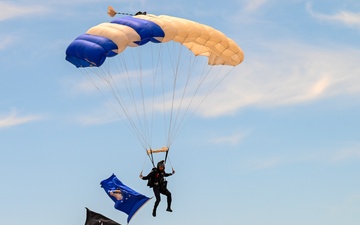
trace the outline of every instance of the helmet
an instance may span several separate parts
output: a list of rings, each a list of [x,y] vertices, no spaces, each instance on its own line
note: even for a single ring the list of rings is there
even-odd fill
[[[166,161],[162,160],[158,162],[157,165],[157,169],[160,169],[158,168],[163,167],[165,170],[165,162]]]

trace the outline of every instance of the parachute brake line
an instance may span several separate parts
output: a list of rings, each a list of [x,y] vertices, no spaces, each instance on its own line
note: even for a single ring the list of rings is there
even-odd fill
[[[172,169],[173,171],[174,169],[172,165],[170,158],[168,158],[169,160],[170,165]]]
[[[146,162],[146,158],[145,157],[142,169],[140,173],[140,175],[142,175]]]

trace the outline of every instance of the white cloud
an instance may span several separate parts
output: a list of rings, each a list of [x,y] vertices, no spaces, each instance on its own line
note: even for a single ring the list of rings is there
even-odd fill
[[[284,160],[278,157],[268,157],[270,158],[256,159],[247,159],[247,161],[245,163],[247,168],[251,170],[260,170],[272,168],[280,165],[284,163]]]
[[[274,107],[274,106],[295,104],[323,99],[341,95],[356,96],[360,95],[360,67],[356,59],[360,58],[360,51],[343,47],[328,49],[294,43],[283,43],[267,46],[268,53],[252,57],[250,56],[241,64],[233,72],[212,95],[207,98],[198,111],[201,115],[209,117],[214,117],[233,113],[243,107],[251,106],[256,107]]]
[[[111,102],[107,102],[100,105],[98,105],[92,109],[81,113],[80,114],[73,117],[73,121],[76,123],[84,126],[99,125],[111,123],[119,121],[123,115],[120,111],[121,114],[117,114],[117,109],[115,109],[116,105],[114,106]],[[93,103],[96,105],[96,102]]]
[[[42,5],[35,5],[31,6],[27,5],[17,5],[12,3],[0,2],[0,21],[2,21],[18,17],[21,17],[27,15],[37,15],[45,13],[47,13],[49,9],[45,7]]]
[[[312,3],[307,3],[306,6],[308,12],[315,18],[322,21],[335,22],[343,24],[347,26],[360,28],[360,13],[356,13],[348,11],[340,11],[334,14],[329,15],[315,12],[312,7]]]
[[[79,116],[77,116],[76,121],[80,124],[85,126],[92,125],[98,125],[110,123],[118,120],[114,114],[113,115],[96,113],[87,113],[87,114]]]
[[[3,49],[7,48],[8,47],[14,43],[16,42],[17,38],[18,37],[14,36],[7,35],[5,36],[0,36],[0,50]]]
[[[0,128],[7,128],[16,126],[28,123],[35,121],[37,121],[41,119],[41,117],[36,115],[21,116],[15,111],[5,115],[0,115]]]
[[[360,193],[357,193],[350,195],[346,198],[345,202],[346,200],[346,203],[354,204],[355,203],[360,203]]]
[[[360,56],[360,51],[341,46],[337,47],[333,45],[331,49],[324,47],[319,47],[291,42],[283,42],[278,44],[274,43],[263,47],[267,52],[258,55],[254,52],[246,58],[244,62],[234,69],[234,70],[213,92],[200,106],[196,113],[205,117],[215,117],[233,113],[244,107],[272,107],[295,104],[320,100],[337,96],[356,96],[360,95],[360,67],[357,61]],[[194,111],[204,98],[200,91],[192,101],[191,96],[186,96],[182,99],[174,99],[174,105],[181,106],[185,110],[191,101],[194,103],[191,107],[190,112]],[[74,90],[80,90],[90,92],[94,91],[94,86],[88,79],[83,82],[78,84]],[[160,100],[154,105],[156,109],[171,108],[171,102],[164,103]],[[99,86],[100,90],[108,90]],[[133,105],[128,103],[127,108]],[[118,79],[116,75],[113,79]],[[138,103],[141,107],[143,103]]]
[[[357,159],[355,160],[360,160],[360,147],[355,147],[351,148],[347,148],[341,149],[335,152],[329,156],[329,161],[332,162],[342,162],[348,160],[352,160]]]
[[[329,166],[341,164],[350,161],[360,161],[360,148],[358,144],[353,145],[355,146],[349,147],[345,147],[337,149],[315,150],[294,153],[294,152],[289,154],[285,153],[274,155],[270,155],[266,157],[247,158],[243,158],[241,163],[249,170],[260,170],[267,169],[275,167],[281,167],[289,165],[308,164],[317,164],[321,163]]]
[[[231,135],[219,137],[211,139],[212,144],[213,143],[220,144],[225,144],[236,145],[244,139],[247,134],[242,132],[238,133],[236,133]]]
[[[71,88],[70,91],[71,94],[76,94],[74,95],[83,94],[89,94],[94,93],[98,94],[96,86],[97,87],[90,77],[89,75],[89,79],[84,79],[83,77],[79,77],[79,74],[75,74],[77,75],[72,77],[65,80],[63,80],[64,86],[68,88],[69,87]]]
[[[252,12],[257,10],[262,6],[268,2],[268,0],[248,0],[245,5],[244,9],[247,11],[248,11]]]
[[[138,71],[134,70],[122,71],[120,72],[115,69],[111,71],[110,67],[104,64],[101,68],[92,68],[78,69],[76,74],[63,81],[65,87],[71,87],[71,93],[76,94],[84,93],[85,94],[93,94],[91,93],[99,94],[99,90],[102,94],[106,94],[112,90],[119,91],[123,90],[131,92],[131,88],[137,90],[139,83],[139,75]],[[141,72],[142,79],[145,79],[151,75],[148,70],[143,69]],[[113,65],[117,65],[116,64],[114,59],[107,59],[108,62]],[[109,68],[110,73],[106,72]],[[79,74],[83,76],[79,77]],[[145,81],[143,83],[147,83]]]

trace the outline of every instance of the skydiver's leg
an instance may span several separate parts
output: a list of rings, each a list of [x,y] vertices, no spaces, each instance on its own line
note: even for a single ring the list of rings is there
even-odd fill
[[[160,191],[158,187],[153,187],[153,191],[156,198],[156,201],[155,201],[152,215],[155,217],[156,217],[156,210],[161,200],[160,193]]]
[[[163,195],[167,196],[167,207],[166,211],[172,212],[171,206],[172,200],[171,192],[166,188],[162,188],[164,189],[161,189],[161,194],[165,194]]]

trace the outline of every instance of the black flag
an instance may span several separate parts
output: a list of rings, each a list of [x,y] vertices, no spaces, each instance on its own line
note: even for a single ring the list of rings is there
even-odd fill
[[[85,225],[122,225],[118,223],[98,213],[92,211],[87,208],[86,207],[87,213]]]

